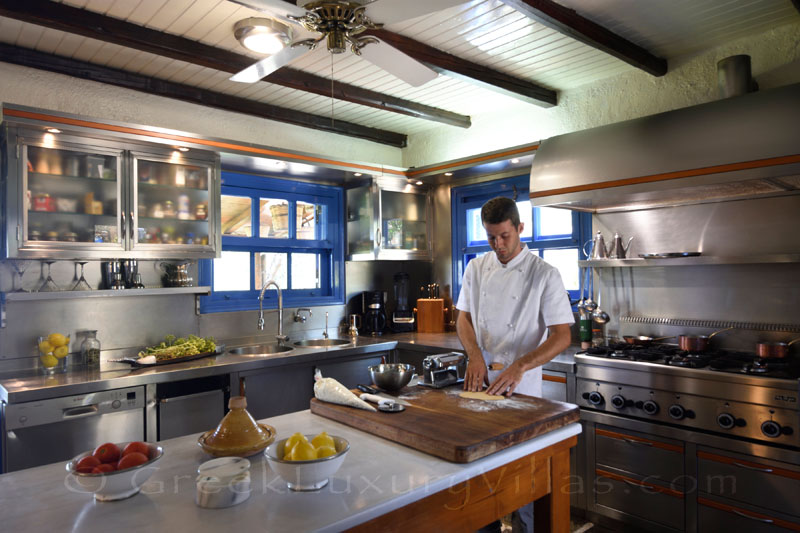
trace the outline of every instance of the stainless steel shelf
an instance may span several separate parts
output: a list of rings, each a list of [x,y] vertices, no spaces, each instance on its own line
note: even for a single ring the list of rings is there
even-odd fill
[[[70,291],[44,292],[37,292],[27,293],[17,292],[5,293],[5,301],[31,301],[65,299],[100,298],[133,297],[140,296],[160,296],[186,294],[210,294],[210,286],[200,286],[198,287],[171,287],[136,289],[114,290]]]
[[[674,258],[651,258],[647,259],[641,258],[592,260],[582,260],[578,262],[580,267],[603,268],[642,267],[685,266],[708,265],[755,264],[776,263],[800,263],[800,254],[766,254],[764,255],[742,256],[701,256]]]

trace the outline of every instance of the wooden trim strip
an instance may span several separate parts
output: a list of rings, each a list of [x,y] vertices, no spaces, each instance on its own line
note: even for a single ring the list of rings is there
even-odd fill
[[[562,383],[566,384],[567,380],[566,381],[566,377],[557,376],[546,374],[543,373],[542,378],[544,381],[548,381],[553,382]]]
[[[408,177],[440,171],[455,170],[459,168],[483,161],[498,159],[502,159],[509,156],[534,151],[539,148],[540,143],[533,144],[502,152],[484,155],[458,161],[450,162],[435,166],[425,167],[418,169],[406,171]]]
[[[684,493],[671,489],[625,476],[617,474],[600,469],[596,469],[595,474],[599,476],[633,484],[648,489],[674,497],[684,499]]]
[[[792,155],[705,167],[637,177],[606,181],[596,183],[532,192],[528,195],[532,198],[537,198],[569,193],[580,192],[638,184],[714,174],[782,165],[800,163],[800,154]]]
[[[713,508],[734,514],[740,513],[742,515],[750,516],[757,520],[772,520],[772,525],[795,531],[800,531],[800,524],[784,520],[768,515],[740,508],[702,497],[697,497],[698,504]]]
[[[684,450],[683,446],[670,444],[659,441],[626,434],[619,433],[598,428],[595,428],[595,434],[597,435],[624,441],[633,441],[645,443],[652,445],[652,447],[658,448],[677,453],[683,454]]]
[[[777,475],[791,479],[800,481],[800,472],[794,471],[759,463],[748,461],[726,456],[709,453],[698,449],[697,454],[698,458],[705,459],[741,468],[740,464],[749,467],[761,470],[768,469],[772,472],[762,472],[765,474],[772,474]]]
[[[206,146],[218,149],[232,150],[277,158],[314,163],[339,165],[375,173],[391,174],[404,177],[406,173],[404,171],[347,162],[305,155],[295,154],[251,146],[242,145],[228,142],[210,140],[142,129],[71,118],[13,109],[3,108],[3,115],[34,120],[43,121],[114,132],[152,137]]]

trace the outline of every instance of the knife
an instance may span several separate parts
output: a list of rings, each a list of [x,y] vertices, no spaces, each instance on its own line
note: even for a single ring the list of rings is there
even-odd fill
[[[397,402],[392,398],[387,398],[372,394],[367,393],[363,393],[358,397],[362,400],[378,404],[379,406],[384,405],[391,405]]]

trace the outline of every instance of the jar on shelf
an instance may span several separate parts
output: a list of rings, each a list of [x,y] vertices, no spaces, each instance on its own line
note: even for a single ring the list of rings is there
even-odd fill
[[[196,204],[195,211],[195,220],[206,220],[208,215],[208,211],[207,204],[203,202]]]
[[[173,202],[167,199],[164,204],[163,214],[165,218],[175,218],[177,214],[175,206]]]
[[[85,338],[81,345],[81,352],[83,360],[89,368],[96,368],[100,366],[100,354],[101,346],[99,340],[96,338],[97,330],[90,330],[85,332]]]

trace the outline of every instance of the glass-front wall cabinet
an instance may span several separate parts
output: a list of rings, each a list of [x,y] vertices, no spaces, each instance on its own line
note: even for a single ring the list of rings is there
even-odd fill
[[[63,259],[125,257],[179,259],[214,257],[219,247],[219,160],[215,153],[194,149],[184,152],[168,147],[132,140],[97,137],[58,131],[52,134],[45,127],[4,125],[2,132],[6,164],[3,170],[4,201],[6,209],[4,255],[8,257]]]
[[[349,260],[372,260],[379,259],[402,260],[431,260],[430,228],[429,224],[431,217],[431,202],[427,191],[417,186],[407,184],[405,180],[376,180],[371,184],[347,190],[347,222],[349,254]]]

